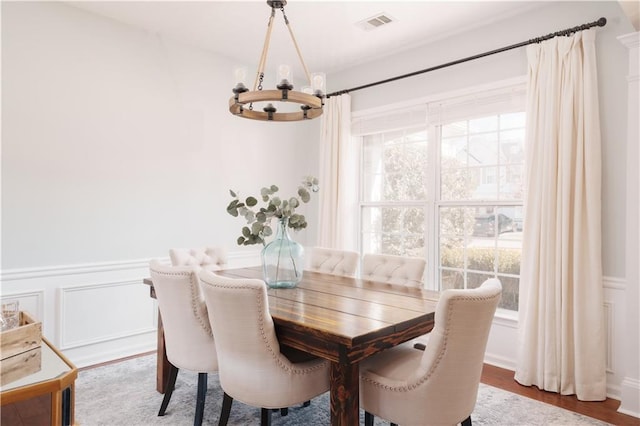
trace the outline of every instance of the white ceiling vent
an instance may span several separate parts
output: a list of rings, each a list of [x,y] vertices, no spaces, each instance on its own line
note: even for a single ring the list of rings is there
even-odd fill
[[[356,26],[366,31],[369,31],[389,24],[396,21],[393,17],[386,13],[378,13],[378,14],[357,23],[356,22]]]

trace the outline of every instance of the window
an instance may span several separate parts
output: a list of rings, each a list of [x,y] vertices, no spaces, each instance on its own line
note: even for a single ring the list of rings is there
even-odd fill
[[[425,166],[428,156],[427,133],[424,127],[376,134],[364,137],[362,149],[363,157],[362,161],[363,203],[361,211],[362,251],[366,253],[381,253],[424,257],[425,235],[425,210],[427,169]]]
[[[391,112],[382,117],[363,117],[354,119],[354,131],[360,134],[362,143],[360,209],[361,252],[425,257],[427,261],[426,286],[440,289],[477,287],[487,278],[498,277],[504,286],[500,308],[517,311],[523,219],[524,178],[524,134],[525,130],[524,85],[519,85],[473,93],[468,96],[442,100],[413,108],[407,118],[406,111]]]

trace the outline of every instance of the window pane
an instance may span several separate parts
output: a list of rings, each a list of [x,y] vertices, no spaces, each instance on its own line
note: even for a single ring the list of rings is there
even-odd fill
[[[524,129],[505,131],[500,133],[500,144],[501,164],[524,164]]]
[[[476,288],[480,286],[488,279],[496,277],[492,274],[487,274],[471,272],[467,272],[467,287],[465,288],[471,289]]]
[[[504,273],[516,275],[520,275],[520,269],[521,249],[510,248],[506,248],[502,246],[502,240],[498,243],[500,244],[497,252],[498,258],[498,273]]]
[[[392,201],[421,200],[425,199],[427,150],[427,142],[418,142],[410,144],[398,145],[386,150],[385,169],[386,176],[385,187],[385,200]]]
[[[459,271],[451,270],[442,270],[441,277],[441,290],[454,289],[464,289],[464,276],[463,272]]]
[[[458,239],[445,239],[441,240],[440,249],[440,263],[442,267],[464,269],[465,264],[464,261],[464,245],[462,240]]]
[[[471,270],[493,272],[495,269],[495,265],[496,253],[494,247],[488,246],[484,247],[472,247],[467,250],[467,268]]]
[[[467,165],[467,141],[466,137],[461,138],[457,137],[458,138],[443,138],[441,145],[441,162],[443,168],[462,167]]]
[[[465,222],[469,222],[467,217],[469,213],[466,208],[457,208],[453,207],[451,208],[442,208],[440,211],[440,235],[443,237],[458,237],[462,239],[465,234]]]
[[[464,277],[464,288],[473,288],[478,286],[488,278],[497,276],[502,280],[507,280],[511,289],[516,292],[520,267],[522,245],[523,205],[498,206],[470,205],[468,206],[440,207],[440,278],[443,288],[452,288],[454,276],[457,283]],[[517,294],[510,296],[510,301],[500,305],[509,309],[517,309]]]
[[[362,199],[369,202],[384,201],[407,201],[424,200],[426,196],[427,151],[426,130],[397,131],[363,137],[363,146]]]
[[[498,164],[498,138],[496,133],[488,133],[486,134],[476,135],[469,138],[468,164],[471,166],[494,165]]]
[[[502,285],[502,295],[498,307],[501,308],[516,311],[518,310],[519,296],[519,278],[515,277],[498,276],[497,278],[499,279]]]
[[[402,255],[424,257],[426,252],[424,236],[425,228],[424,208],[420,207],[363,207],[362,212],[362,240],[363,252],[372,253]]]
[[[469,120],[469,133],[477,133],[482,132],[493,131],[497,130],[498,126],[498,116],[490,116],[471,120]]]
[[[382,236],[382,242],[380,254],[402,255],[403,242],[402,239],[404,238],[398,233],[384,233]]]
[[[496,200],[498,196],[498,167],[477,167],[469,170],[469,173],[474,173],[473,182],[475,185],[473,189],[472,199],[477,200]]]
[[[381,228],[383,233],[390,233],[396,230],[400,231],[402,228],[404,219],[402,214],[404,210],[401,208],[380,208],[381,214]]]
[[[524,166],[507,166],[505,167],[500,167],[499,199],[504,200],[514,199],[521,200],[524,198],[524,185],[523,180]]]
[[[473,194],[478,185],[478,177],[479,175],[476,170],[471,170],[464,168],[458,168],[456,169],[443,169],[441,175],[441,199],[453,201],[456,200],[468,200],[473,198]]]

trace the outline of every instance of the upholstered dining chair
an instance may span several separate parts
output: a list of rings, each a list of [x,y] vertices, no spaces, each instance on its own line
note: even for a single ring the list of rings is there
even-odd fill
[[[311,271],[343,276],[355,276],[356,274],[359,262],[359,253],[354,251],[333,249],[320,247],[312,247],[309,263],[306,268]]]
[[[401,345],[373,356],[360,364],[360,404],[365,413],[365,426],[373,426],[374,415],[396,424],[409,425],[452,425],[460,423],[464,426],[471,426],[471,414],[475,406],[486,346],[491,325],[502,291],[501,282],[496,279],[488,279],[479,288],[468,290],[446,290],[442,292],[435,313],[435,324],[424,351]]]
[[[223,405],[219,425],[223,426],[227,424],[234,398],[250,406],[261,407],[261,426],[270,425],[272,410],[304,403],[329,390],[329,362],[320,358],[297,363],[292,362],[281,352],[273,320],[270,314],[266,283],[258,279],[236,279],[221,277],[210,271],[202,270],[200,274],[202,289],[210,315],[209,319],[216,339],[219,367],[219,380],[224,393]]]
[[[426,263],[425,259],[419,258],[393,255],[371,254],[364,254],[362,262],[362,268],[360,276],[362,279],[385,282],[391,284],[397,284],[421,287]]]
[[[198,372],[198,380],[194,426],[202,425],[207,385],[208,373],[218,372],[218,362],[215,344],[205,302],[201,293],[198,275],[198,269],[194,266],[175,267],[162,265],[157,259],[150,262],[150,272],[164,328],[165,345],[167,357],[170,364],[169,378],[158,416],[164,416],[174,390],[179,368]]]
[[[173,266],[196,266],[210,270],[219,270],[224,269],[227,265],[227,252],[225,248],[221,247],[205,247],[203,248],[194,248],[190,249],[180,248],[176,248],[170,249],[169,254]]]

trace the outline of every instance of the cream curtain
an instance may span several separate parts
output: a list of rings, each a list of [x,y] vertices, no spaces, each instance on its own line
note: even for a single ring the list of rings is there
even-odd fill
[[[358,195],[358,153],[355,141],[351,136],[351,97],[347,94],[330,97],[326,103],[321,125],[320,170],[319,177],[321,189],[319,195],[320,213],[318,235],[318,245],[322,247],[349,250],[354,250],[357,239]]]
[[[566,395],[575,393],[580,400],[603,400],[606,396],[605,343],[601,257],[601,154],[595,47],[595,30],[587,30],[568,37],[558,37],[537,45],[529,45],[527,52],[529,63],[527,113],[527,192],[521,273],[519,354],[515,378],[519,383]]]

